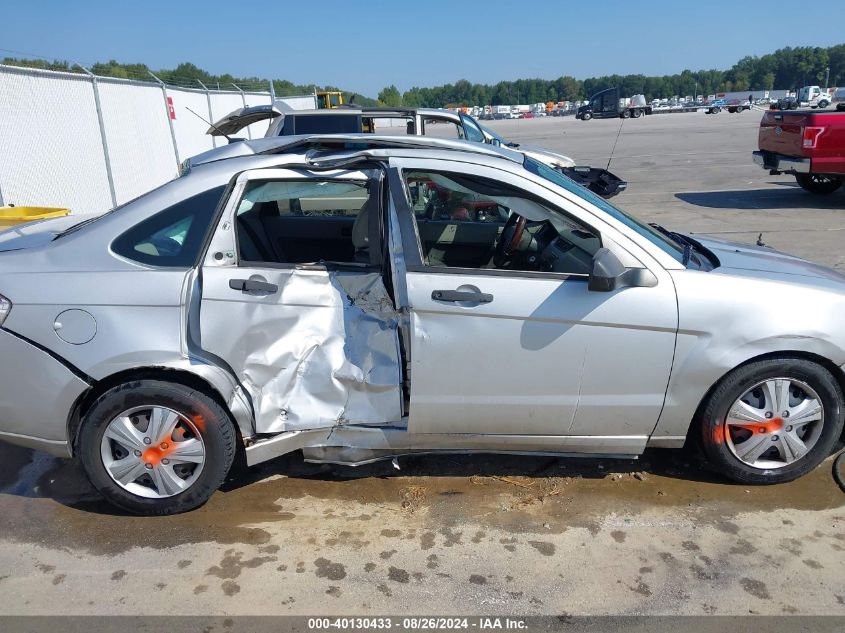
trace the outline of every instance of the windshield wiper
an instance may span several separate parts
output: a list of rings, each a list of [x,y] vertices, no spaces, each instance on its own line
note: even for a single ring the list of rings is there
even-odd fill
[[[691,259],[700,267],[701,263],[700,258],[694,253],[699,250],[697,243],[684,235],[676,232],[671,231],[656,223],[649,223],[650,226],[664,234],[674,241],[683,246],[682,264],[687,265]]]

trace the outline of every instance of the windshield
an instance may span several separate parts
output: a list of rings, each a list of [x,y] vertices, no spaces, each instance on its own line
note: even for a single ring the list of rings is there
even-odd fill
[[[678,261],[684,263],[684,248],[664,233],[634,218],[588,189],[578,184],[560,172],[527,156],[523,163],[527,170],[549,181],[586,200],[632,229]]]

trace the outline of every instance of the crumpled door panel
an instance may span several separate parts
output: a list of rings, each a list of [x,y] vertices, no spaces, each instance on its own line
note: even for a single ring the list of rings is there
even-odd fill
[[[233,269],[206,269],[201,315],[203,348],[225,360],[235,371],[252,400],[255,412],[257,434],[332,427],[349,423],[375,425],[397,423],[402,417],[401,371],[399,346],[398,317],[380,274],[315,270],[238,268],[237,276],[260,275],[279,287],[279,292],[269,295],[236,294],[228,286],[228,279],[233,276]]]

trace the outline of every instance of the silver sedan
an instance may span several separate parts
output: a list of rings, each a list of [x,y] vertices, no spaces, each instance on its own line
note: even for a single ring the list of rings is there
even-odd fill
[[[232,144],[193,158],[175,180],[119,208],[85,221],[73,216],[19,227],[0,234],[0,439],[80,460],[93,485],[111,502],[136,513],[165,514],[196,508],[219,487],[239,450],[250,465],[299,449],[309,461],[354,465],[410,453],[473,452],[637,456],[649,447],[699,446],[713,469],[738,482],[763,484],[789,481],[813,469],[833,450],[843,432],[845,277],[826,268],[765,248],[701,239],[640,222],[532,157],[488,145],[410,136],[334,135],[269,138]]]

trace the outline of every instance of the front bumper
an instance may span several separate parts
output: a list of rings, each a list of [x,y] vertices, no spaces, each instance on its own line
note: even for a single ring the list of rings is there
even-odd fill
[[[765,169],[769,170],[771,174],[792,173],[810,173],[811,169],[811,158],[798,158],[774,153],[766,151],[753,151],[753,161]]]
[[[69,413],[77,399],[90,385],[53,356],[6,330],[0,329],[0,358],[2,362],[0,374],[0,440],[19,445],[42,450],[57,456],[67,457],[71,454],[68,432]]]

